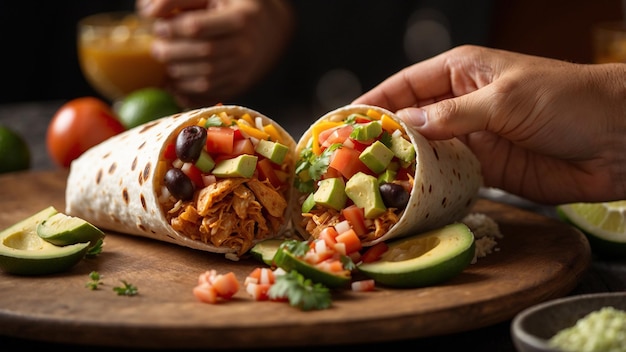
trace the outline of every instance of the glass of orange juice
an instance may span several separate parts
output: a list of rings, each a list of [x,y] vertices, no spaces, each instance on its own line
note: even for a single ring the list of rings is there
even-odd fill
[[[152,22],[129,12],[112,12],[92,15],[81,19],[78,23],[78,55],[81,69],[87,80],[100,94],[112,101],[119,100],[133,91],[147,87],[160,87],[164,84],[166,75],[165,66],[151,57],[152,29]]]
[[[622,21],[616,21],[612,22],[604,22],[594,25],[593,30],[593,37],[594,63],[622,62],[626,62],[626,22]]]

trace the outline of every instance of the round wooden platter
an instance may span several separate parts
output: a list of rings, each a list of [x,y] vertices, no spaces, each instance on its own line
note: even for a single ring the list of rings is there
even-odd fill
[[[200,303],[191,293],[199,274],[212,268],[222,273],[233,271],[241,282],[259,263],[251,259],[231,261],[218,254],[212,254],[143,238],[108,232],[103,253],[96,258],[83,260],[68,272],[40,277],[25,277],[0,273],[0,335],[54,342],[122,347],[233,348],[307,346],[378,342],[443,335],[485,327],[508,320],[521,310],[535,304],[568,294],[576,285],[589,266],[591,258],[588,242],[580,232],[556,220],[504,204],[482,199],[476,205],[474,211],[484,213],[496,220],[504,237],[497,242],[499,250],[470,265],[464,272],[444,284],[417,289],[392,289],[379,287],[375,291],[358,293],[347,290],[333,293],[333,303],[330,309],[315,311],[301,311],[285,303],[253,300],[243,289],[231,300],[215,304]],[[0,177],[0,230],[50,205],[63,212],[66,172],[57,170],[8,174]],[[112,288],[122,285],[123,280],[138,287],[137,296],[119,296]],[[88,290],[89,272],[100,272],[103,284],[96,290]]]

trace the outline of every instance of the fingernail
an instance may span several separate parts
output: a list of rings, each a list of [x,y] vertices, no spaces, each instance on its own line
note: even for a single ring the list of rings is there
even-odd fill
[[[414,127],[419,127],[423,126],[426,122],[426,111],[420,108],[407,108],[402,110],[398,111],[398,116],[402,118],[405,123]]]

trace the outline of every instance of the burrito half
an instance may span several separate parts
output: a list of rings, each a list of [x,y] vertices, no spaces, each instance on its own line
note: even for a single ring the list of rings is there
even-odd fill
[[[66,213],[84,219],[101,228],[123,233],[147,237],[209,252],[224,253],[235,261],[258,241],[281,236],[290,224],[290,198],[295,162],[295,141],[287,132],[271,119],[251,109],[232,105],[217,106],[190,111],[162,118],[124,132],[92,148],[72,162],[67,182],[66,197]]]
[[[294,203],[294,227],[305,238],[317,238],[325,227],[334,226],[340,231],[349,228],[353,229],[361,240],[363,246],[370,246],[380,242],[437,228],[462,219],[468,212],[477,198],[482,181],[480,165],[473,153],[459,140],[430,141],[408,126],[393,113],[375,106],[363,105],[349,105],[327,113],[312,124],[299,141],[296,148],[297,154]]]

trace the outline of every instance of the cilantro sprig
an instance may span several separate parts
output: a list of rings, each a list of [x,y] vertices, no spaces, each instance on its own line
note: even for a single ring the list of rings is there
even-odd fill
[[[124,280],[120,280],[123,284],[123,286],[117,286],[113,288],[113,292],[114,290],[118,295],[133,296],[138,294],[138,288]]]
[[[287,298],[291,306],[299,308],[304,311],[327,309],[331,306],[332,302],[330,290],[325,286],[318,283],[314,283],[309,279],[306,278],[295,270],[291,270],[285,274],[277,276],[275,282],[270,288],[268,292],[269,297],[273,299],[280,299]]]
[[[295,172],[299,177],[296,178],[295,184],[299,191],[303,193],[311,193],[314,189],[314,183],[320,179],[323,174],[327,171],[330,163],[330,158],[335,150],[341,147],[341,143],[334,143],[322,152],[319,156],[314,153],[313,152],[310,146],[301,151],[299,160],[296,164]]]

